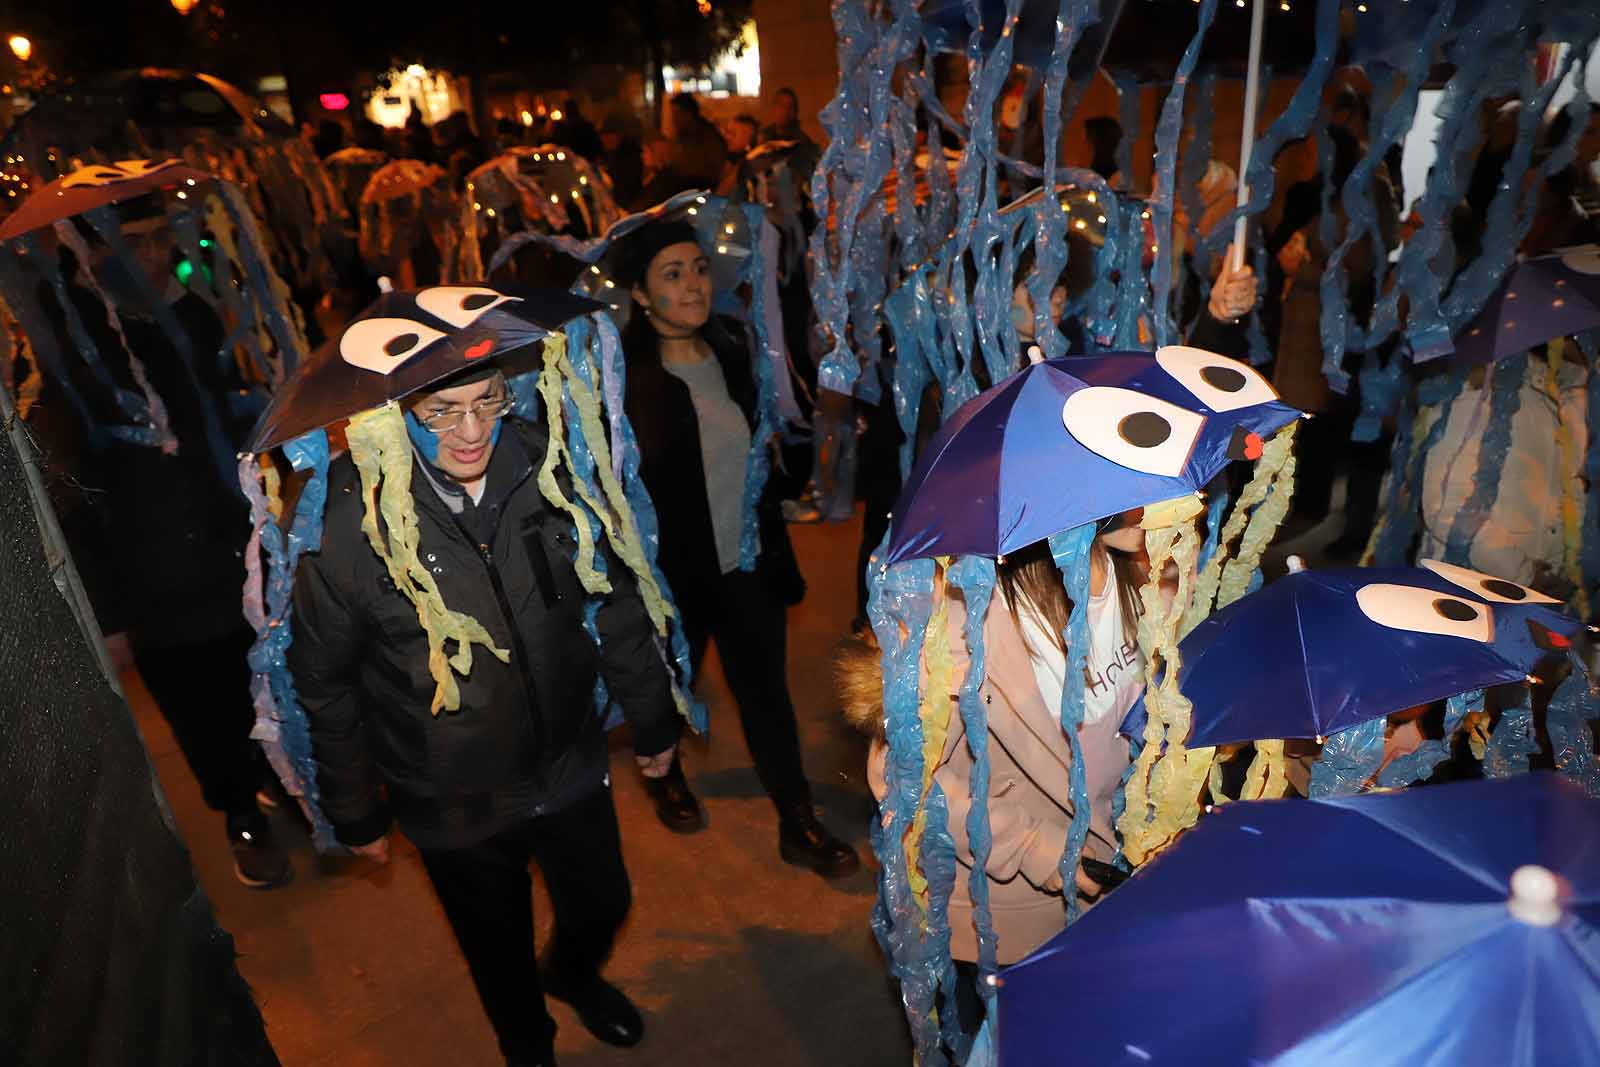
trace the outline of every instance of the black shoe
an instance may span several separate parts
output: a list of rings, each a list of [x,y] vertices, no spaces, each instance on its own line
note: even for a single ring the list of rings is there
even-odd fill
[[[832,834],[817,818],[810,804],[790,808],[780,816],[780,856],[784,861],[795,865],[808,867],[823,878],[839,878],[853,873],[860,868],[859,857],[852,847]]]
[[[678,759],[674,758],[668,773],[660,778],[644,778],[646,788],[653,800],[658,818],[669,829],[677,833],[688,834],[698,832],[706,825],[703,810],[690,788]]]
[[[597,976],[580,988],[568,987],[554,980],[546,973],[543,980],[546,994],[567,1003],[574,1008],[584,1026],[600,1041],[618,1047],[630,1047],[638,1044],[643,1037],[644,1022],[636,1007],[620,990]]]
[[[268,889],[285,885],[293,879],[293,868],[287,855],[276,842],[269,822],[259,811],[251,811],[227,816],[227,834],[235,862],[235,873],[241,883],[251,888]]]

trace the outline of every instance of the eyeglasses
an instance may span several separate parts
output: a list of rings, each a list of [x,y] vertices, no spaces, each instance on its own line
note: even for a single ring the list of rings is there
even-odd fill
[[[495,422],[512,411],[513,401],[510,394],[499,397],[488,397],[475,402],[466,410],[449,410],[426,416],[419,416],[418,421],[432,433],[440,434],[458,429],[469,410],[482,423]]]

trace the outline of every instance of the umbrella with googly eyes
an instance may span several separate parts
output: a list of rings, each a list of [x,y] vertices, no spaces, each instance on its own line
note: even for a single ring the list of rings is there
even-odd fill
[[[1514,644],[1496,640],[1517,623],[1469,587],[1424,569],[1407,567],[1309,570],[1287,575],[1230,604],[1199,624],[1180,644],[1179,688],[1193,706],[1192,727],[1184,744],[1192,748],[1266,739],[1325,737],[1396,712],[1487,687],[1526,680],[1533,666]],[[1142,709],[1135,707],[1123,724],[1123,733],[1142,737]]]
[[[503,284],[446,286],[385,294],[299,365],[279,389],[252,434],[248,450],[259,453],[312,431],[410,394],[467,367],[498,358],[536,342],[568,322],[601,306],[582,296],[555,289],[522,289]]]
[[[1234,360],[1196,348],[1169,346],[1155,353],[1122,353],[1041,361],[963,404],[926,445],[895,509],[885,562],[946,555],[1001,556],[1063,531],[1129,510],[1201,491],[1231,460],[1259,458],[1264,438],[1300,417],[1253,368]]]

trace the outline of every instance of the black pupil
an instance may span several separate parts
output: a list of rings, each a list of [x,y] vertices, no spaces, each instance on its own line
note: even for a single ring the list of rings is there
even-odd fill
[[[403,333],[392,338],[382,347],[385,354],[392,357],[400,356],[417,345],[420,337],[415,333]]]
[[[1475,620],[1478,616],[1478,611],[1471,605],[1459,600],[1447,598],[1440,598],[1433,602],[1434,609],[1440,616],[1448,620],[1458,622],[1467,622]]]
[[[1241,391],[1247,383],[1245,375],[1236,369],[1218,366],[1207,366],[1200,371],[1200,378],[1214,388],[1222,392],[1233,393]]]
[[[1524,588],[1514,583],[1500,579],[1491,578],[1483,581],[1482,585],[1485,591],[1498,595],[1508,600],[1519,601],[1525,599],[1527,594]]]
[[[496,298],[493,294],[481,293],[476,293],[463,298],[461,302],[461,309],[468,311],[474,311],[492,304]]]
[[[1172,428],[1165,418],[1153,412],[1137,412],[1122,419],[1118,425],[1118,433],[1127,442],[1139,448],[1153,448],[1162,444],[1171,436]]]

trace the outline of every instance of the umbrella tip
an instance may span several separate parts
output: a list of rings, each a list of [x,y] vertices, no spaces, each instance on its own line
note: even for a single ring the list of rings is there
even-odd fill
[[[1561,886],[1559,877],[1547,868],[1536,865],[1524,865],[1514,871],[1510,880],[1511,894],[1507,907],[1513,918],[1532,926],[1553,926],[1563,917],[1560,903]]]
[[[1304,558],[1295,554],[1291,554],[1286,559],[1286,563],[1287,569],[1290,574],[1300,573],[1306,570],[1306,564]]]

